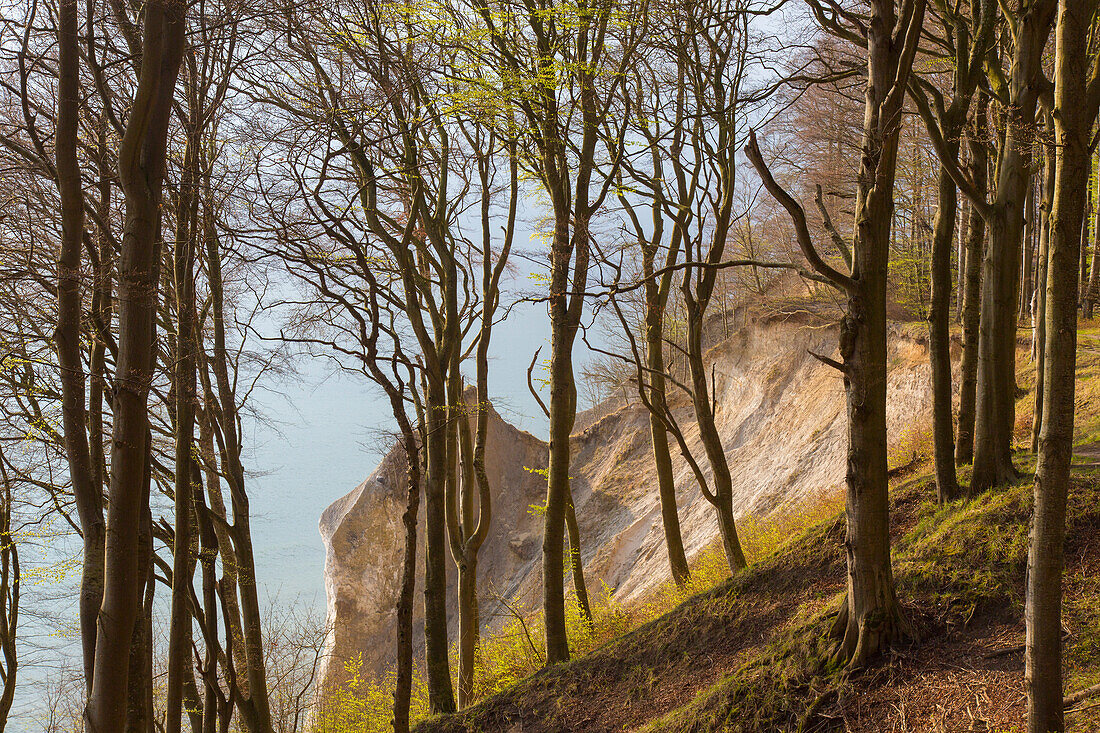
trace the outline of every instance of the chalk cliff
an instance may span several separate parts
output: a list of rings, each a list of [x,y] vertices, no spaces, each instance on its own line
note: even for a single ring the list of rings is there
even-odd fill
[[[835,353],[837,329],[816,316],[783,311],[718,331],[707,357],[714,366],[718,423],[734,479],[736,515],[760,514],[841,485],[845,469],[845,397],[840,375],[807,352]],[[669,577],[650,447],[647,413],[643,405],[621,399],[578,416],[571,473],[590,592],[605,582],[622,602],[634,601]],[[319,526],[327,549],[325,577],[331,630],[323,679],[328,684],[342,680],[344,661],[361,653],[366,671],[379,671],[393,663],[395,631],[394,610],[402,555],[403,456],[391,453],[367,480],[327,509]],[[544,501],[545,479],[529,470],[546,466],[546,443],[511,426],[493,412],[487,444],[488,471],[493,492],[493,524],[478,567],[483,624],[492,625],[506,612],[501,597],[535,608],[540,598],[541,517],[530,508]],[[921,341],[896,333],[890,338],[888,422],[893,427],[928,419],[931,401],[926,348]],[[673,449],[682,533],[689,559],[717,538],[718,530],[712,508],[699,492],[689,468]],[[675,395],[671,401],[684,426],[693,425],[690,403]],[[689,427],[687,437],[702,456],[696,429]],[[457,573],[449,566],[450,593],[454,594]],[[901,430],[891,430],[892,445],[902,438]]]

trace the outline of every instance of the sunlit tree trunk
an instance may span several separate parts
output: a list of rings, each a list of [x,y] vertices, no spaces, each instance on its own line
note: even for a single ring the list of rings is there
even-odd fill
[[[1073,448],[1079,246],[1090,171],[1089,135],[1097,113],[1100,89],[1088,45],[1094,7],[1084,0],[1060,0],[1057,27],[1054,119],[1056,163],[1046,286],[1046,333],[1043,401],[1044,411],[1035,484],[1026,591],[1025,687],[1028,693],[1028,733],[1046,733],[1065,730],[1063,702],[1061,601],[1066,508]]]

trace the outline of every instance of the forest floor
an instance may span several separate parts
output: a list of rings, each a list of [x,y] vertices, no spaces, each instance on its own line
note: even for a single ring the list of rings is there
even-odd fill
[[[693,597],[666,614],[568,663],[545,669],[460,714],[421,722],[420,733],[603,731],[751,732],[818,731],[945,733],[1023,731],[1026,709],[1023,675],[1023,596],[1034,459],[1023,451],[1017,456],[1021,477],[1017,484],[941,507],[935,504],[935,489],[928,461],[900,471],[891,484],[893,561],[899,597],[915,634],[869,669],[852,675],[830,669],[828,630],[841,601],[845,574],[843,514],[815,525],[729,581]],[[1092,334],[1083,328],[1077,408],[1079,441],[1067,522],[1064,622],[1067,693],[1100,683],[1100,378],[1100,349],[1091,349]],[[1075,705],[1067,715],[1069,731],[1100,731],[1100,698],[1090,698]],[[1020,438],[1030,423],[1029,394],[1018,403]],[[1021,357],[1020,385],[1029,389],[1027,360]]]

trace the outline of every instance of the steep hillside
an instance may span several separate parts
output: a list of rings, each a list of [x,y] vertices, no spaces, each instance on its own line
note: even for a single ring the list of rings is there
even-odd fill
[[[892,490],[894,559],[900,599],[919,637],[865,674],[849,677],[828,669],[829,627],[844,588],[843,519],[840,515],[805,532],[771,556],[713,590],[694,597],[666,615],[570,663],[542,671],[461,714],[420,724],[419,733],[507,732],[512,733],[666,731],[679,733],[812,731],[945,733],[1022,731],[1027,707],[1023,687],[1023,590],[1030,505],[1030,482],[938,509],[930,475],[901,480]],[[1100,474],[1086,468],[1077,473],[1068,520],[1066,630],[1068,689],[1077,690],[1097,683],[1100,671]],[[1100,707],[1084,702],[1069,716],[1070,730],[1092,733],[1100,728]]]
[[[418,733],[586,731],[709,732],[1005,733],[1025,731],[1023,597],[1034,464],[1034,458],[1022,452],[1016,457],[1022,474],[1017,484],[938,508],[929,459],[897,472],[891,487],[893,561],[900,599],[916,635],[863,674],[846,675],[828,666],[829,629],[842,597],[844,517],[841,513],[801,533],[733,579],[693,597],[666,614],[566,664],[543,670],[458,715],[422,722]],[[1100,329],[1092,322],[1081,330],[1075,410],[1077,439],[1073,484],[1068,505],[1063,617],[1068,730],[1083,733],[1100,731],[1100,610]],[[1022,342],[1017,381],[1027,392],[1017,403],[1018,440],[1025,444],[1031,418],[1033,371]]]
[[[837,336],[829,321],[798,308],[781,309],[769,315],[746,319],[725,338],[725,329],[709,353],[716,384],[718,422],[735,480],[735,512],[740,516],[765,514],[782,505],[835,489],[844,474],[844,393],[838,373],[811,357],[807,351],[833,353]],[[590,588],[611,587],[617,601],[627,603],[642,597],[669,578],[649,443],[647,414],[641,405],[620,403],[616,409],[580,416],[574,440],[573,488]],[[331,653],[324,677],[329,683],[342,680],[346,661],[362,654],[365,670],[377,672],[392,663],[393,609],[399,568],[403,498],[401,459],[392,453],[369,479],[326,510],[319,525],[327,548],[326,571]],[[544,480],[527,470],[545,467],[546,444],[515,429],[494,415],[488,443],[490,481],[494,492],[494,524],[479,563],[482,617],[488,627],[502,622],[505,598],[533,608],[539,599],[541,517],[530,508],[543,502]],[[919,341],[899,332],[890,339],[890,436],[898,453],[907,437],[906,426],[927,421],[929,406],[927,352]],[[674,455],[681,521],[688,557],[696,556],[717,537],[717,523],[684,461]],[[686,426],[692,423],[690,405],[680,396],[672,403]],[[688,430],[689,441],[698,449],[696,431]]]

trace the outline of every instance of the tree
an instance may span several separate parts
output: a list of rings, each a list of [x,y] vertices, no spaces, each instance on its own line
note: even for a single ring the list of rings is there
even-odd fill
[[[979,492],[1015,478],[1012,454],[1016,391],[1015,372],[1017,298],[1021,260],[1024,206],[1030,183],[1036,107],[1042,87],[1042,59],[1056,7],[1056,0],[1037,0],[1022,7],[1016,16],[1007,19],[1013,29],[1011,66],[1007,75],[1001,70],[999,55],[986,65],[992,91],[1004,109],[1004,138],[998,149],[994,195],[987,201],[986,191],[977,189],[957,168],[941,158],[957,184],[985,220],[990,236],[983,266],[974,440],[974,466],[970,491]]]
[[[142,679],[131,679],[131,648],[144,603],[142,592],[146,584],[143,555],[142,525],[148,526],[149,499],[148,488],[150,439],[147,399],[153,367],[153,342],[159,262],[160,205],[165,165],[168,128],[184,42],[185,8],[175,3],[150,2],[144,14],[138,84],[118,152],[119,177],[125,198],[126,214],[119,263],[119,324],[116,390],[114,394],[112,444],[104,558],[104,578],[86,723],[94,733],[123,730],[127,717],[132,686],[141,686]],[[131,27],[124,7],[115,8],[120,27]]]
[[[459,569],[459,651],[458,706],[462,709],[470,704],[473,691],[475,662],[480,632],[480,619],[477,594],[477,558],[490,529],[492,497],[485,465],[489,410],[488,374],[489,346],[501,296],[501,282],[512,246],[519,195],[518,163],[514,144],[506,140],[502,150],[493,130],[474,129],[464,124],[463,131],[473,153],[480,190],[480,228],[482,236],[480,246],[481,283],[479,323],[475,352],[475,381],[474,436],[470,432],[469,408],[462,389],[458,351],[451,372],[451,403],[459,403],[451,422],[457,433],[461,472],[453,480],[448,494],[447,515],[452,555]],[[501,152],[507,155],[507,202],[504,238],[494,255],[493,242],[492,201]]]
[[[1061,602],[1066,508],[1073,448],[1074,403],[1080,242],[1090,173],[1090,134],[1100,108],[1100,53],[1089,47],[1095,4],[1079,0],[1063,0],[1059,4],[1056,38],[1054,119],[1056,160],[1046,283],[1046,333],[1042,423],[1034,492],[1035,500],[1028,557],[1026,612],[1025,686],[1028,692],[1028,733],[1046,733],[1065,730],[1063,703]]]
[[[997,16],[996,4],[990,0],[976,0],[970,3],[969,19],[955,7],[942,6],[933,12],[941,23],[944,49],[953,62],[951,95],[949,99],[929,80],[915,74],[910,76],[909,89],[939,156],[948,158],[957,168],[961,143],[970,105],[982,73],[983,66],[995,40],[994,32]],[[929,353],[932,379],[934,456],[938,499],[942,504],[956,499],[960,492],[955,467],[955,447],[953,421],[952,367],[950,353],[950,303],[952,288],[951,256],[958,197],[955,184],[945,164],[940,166],[937,182],[937,206],[931,255],[931,293],[929,315]]]
[[[866,21],[845,11],[837,12],[818,5],[811,6],[820,24],[854,42],[867,43],[867,83],[863,153],[858,181],[851,274],[843,273],[821,260],[811,240],[802,206],[775,182],[762,156],[753,132],[745,151],[770,194],[786,208],[796,228],[799,244],[811,266],[843,291],[848,299],[839,339],[841,362],[827,360],[842,372],[847,396],[849,441],[847,481],[847,593],[832,632],[840,639],[833,658],[854,667],[864,666],[878,652],[910,631],[897,602],[890,558],[889,511],[886,447],[886,292],[893,193],[902,104],[923,24],[924,0],[906,0],[896,7],[892,0],[872,0]]]
[[[550,446],[543,540],[543,604],[548,665],[569,660],[565,617],[563,549],[567,509],[571,503],[569,482],[570,438],[575,419],[577,403],[572,351],[581,320],[592,252],[591,226],[616,178],[626,126],[618,112],[623,81],[645,30],[646,14],[632,11],[646,6],[627,7],[603,0],[594,4],[516,3],[493,0],[472,0],[472,9],[480,19],[488,48],[471,48],[481,68],[494,72],[481,78],[487,98],[508,101],[527,124],[520,142],[523,163],[535,174],[548,196],[554,219],[550,249],[548,306],[552,329],[550,363]],[[602,142],[608,163],[602,177],[597,154]],[[613,133],[606,134],[605,123],[613,125]]]
[[[973,448],[980,321],[982,269],[985,253],[985,220],[978,208],[972,205],[968,207],[969,217],[965,247],[965,266],[960,274],[960,279],[963,283],[963,306],[962,313],[963,351],[960,367],[960,390],[957,436],[955,455],[956,464],[969,464],[973,458]],[[988,106],[988,97],[982,93],[978,99],[972,118],[966,129],[965,136],[968,150],[967,171],[977,190],[986,190],[988,175],[988,152],[986,139]]]
[[[0,446],[0,656],[0,728],[0,732],[5,728],[14,699],[19,661],[17,648],[19,623],[21,570],[18,549],[13,531],[12,515],[14,510],[12,481],[9,475],[2,446]]]

